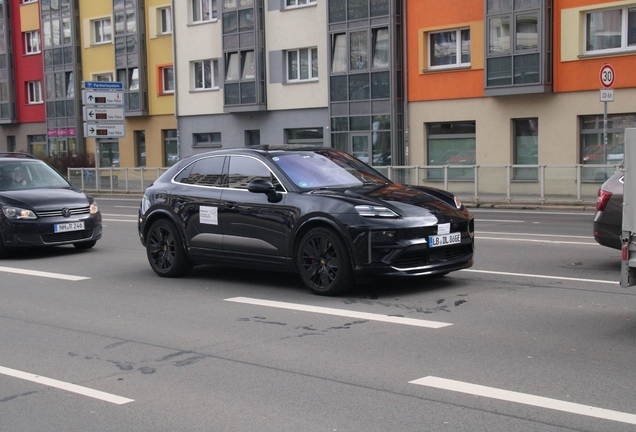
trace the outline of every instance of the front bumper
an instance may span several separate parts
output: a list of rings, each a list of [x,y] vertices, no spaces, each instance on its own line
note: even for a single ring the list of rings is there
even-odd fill
[[[53,246],[77,243],[87,241],[92,241],[100,239],[102,234],[101,214],[82,217],[78,217],[66,218],[62,217],[44,218],[33,220],[5,220],[0,228],[3,241],[5,246],[13,248],[22,247],[36,247]],[[84,228],[83,230],[54,233],[54,224],[60,224],[69,223],[72,222],[84,222]]]

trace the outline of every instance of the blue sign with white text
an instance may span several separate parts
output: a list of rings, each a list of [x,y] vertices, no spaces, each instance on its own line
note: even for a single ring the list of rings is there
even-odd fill
[[[123,90],[123,82],[97,81],[83,81],[82,84],[84,89],[90,89],[111,90]]]

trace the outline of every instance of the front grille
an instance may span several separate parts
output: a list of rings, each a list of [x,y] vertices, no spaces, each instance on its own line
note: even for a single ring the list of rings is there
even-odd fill
[[[47,217],[62,217],[62,209],[58,209],[60,210],[36,211],[37,216],[42,218]],[[69,209],[70,215],[74,216],[75,215],[90,214],[90,206],[75,208]]]
[[[470,243],[465,245],[456,245],[434,249],[424,249],[411,252],[406,251],[397,258],[392,264],[392,266],[401,269],[405,269],[414,268],[443,263],[443,262],[458,259],[465,255],[472,253],[472,247]]]
[[[85,229],[87,230],[73,231],[60,233],[48,234],[43,234],[41,235],[43,243],[48,244],[52,244],[78,241],[82,240],[89,239],[93,236],[93,229]]]

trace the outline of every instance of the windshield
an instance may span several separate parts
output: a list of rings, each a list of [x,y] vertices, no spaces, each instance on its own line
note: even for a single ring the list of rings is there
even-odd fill
[[[38,160],[13,160],[9,162],[0,162],[0,191],[48,188],[59,188],[70,187],[70,184],[55,170],[43,162]]]
[[[390,183],[390,181],[371,168],[352,157],[343,153],[308,151],[300,151],[296,152],[288,152],[273,156],[273,160],[298,187],[305,188],[326,188],[357,187],[365,185],[381,185]]]

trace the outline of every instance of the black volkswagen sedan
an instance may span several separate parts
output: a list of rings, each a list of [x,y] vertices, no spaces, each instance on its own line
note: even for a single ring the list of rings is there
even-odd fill
[[[101,215],[93,198],[88,197],[80,190],[76,188],[55,170],[44,162],[28,155],[4,153],[0,155],[0,257],[6,257],[11,249],[41,247],[73,244],[78,249],[91,249],[102,236]]]
[[[296,272],[308,288],[316,294],[333,295],[345,292],[359,280],[380,277],[438,275],[469,267],[473,264],[474,224],[472,215],[454,195],[439,189],[394,183],[361,161],[343,152],[327,148],[296,148],[284,146],[260,146],[251,148],[221,150],[194,155],[175,164],[146,190],[141,203],[138,228],[151,267],[159,276],[176,277],[188,273],[193,265],[206,263]]]

